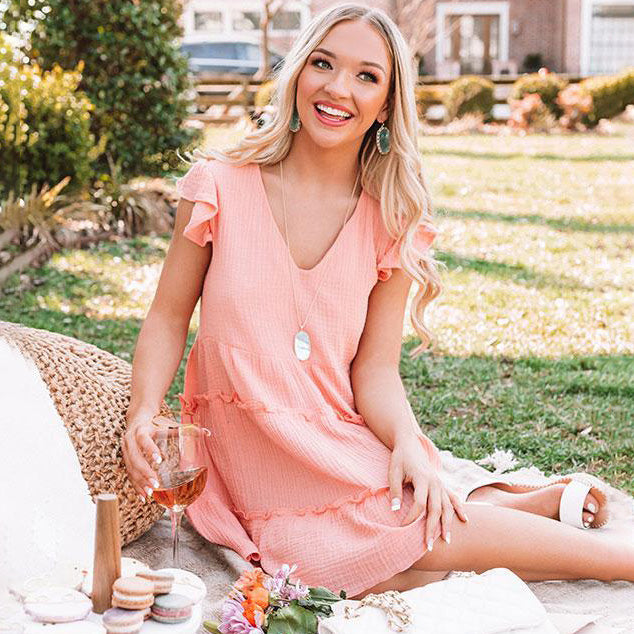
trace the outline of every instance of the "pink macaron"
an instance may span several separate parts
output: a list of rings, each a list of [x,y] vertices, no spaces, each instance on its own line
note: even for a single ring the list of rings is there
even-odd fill
[[[122,608],[128,610],[142,610],[151,606],[154,601],[153,583],[145,579],[138,577],[120,577],[113,583],[112,606]]]
[[[151,570],[144,571],[136,572],[136,576],[149,581],[153,583],[154,589],[153,591],[155,595],[164,594],[171,592],[173,581],[174,583],[174,575],[168,572]]]
[[[144,610],[132,610],[117,608],[110,608],[103,613],[102,622],[105,627],[108,634],[137,634],[141,630],[144,620]]]

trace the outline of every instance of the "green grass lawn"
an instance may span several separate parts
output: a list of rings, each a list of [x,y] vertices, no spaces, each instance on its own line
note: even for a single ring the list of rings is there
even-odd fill
[[[634,151],[634,126],[621,126],[617,136],[572,135],[560,136],[499,137],[476,135],[419,139],[435,204],[439,234],[434,246],[437,258],[445,264],[443,293],[427,310],[427,321],[434,334],[434,343],[425,355],[413,362],[406,354],[416,343],[407,317],[401,371],[413,408],[424,430],[438,446],[464,458],[481,459],[496,448],[512,450],[522,466],[535,465],[547,473],[587,469],[634,494]],[[90,342],[130,360],[140,325],[151,300],[167,245],[167,238],[145,238],[104,243],[91,250],[61,252],[42,268],[11,279],[0,296],[0,319],[61,332]],[[234,129],[212,128],[206,141],[220,146],[236,137]],[[182,384],[182,366],[168,399],[173,406]],[[193,321],[189,344],[193,341],[197,319]]]

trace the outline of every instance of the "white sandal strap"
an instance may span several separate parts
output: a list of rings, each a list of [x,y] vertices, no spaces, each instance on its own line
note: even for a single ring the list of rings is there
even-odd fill
[[[559,516],[561,522],[580,528],[584,529],[583,518],[584,501],[591,488],[590,484],[582,482],[573,479],[566,485],[561,496],[559,508]]]

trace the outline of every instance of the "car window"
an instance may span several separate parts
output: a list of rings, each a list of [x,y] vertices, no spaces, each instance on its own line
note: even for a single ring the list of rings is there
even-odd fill
[[[209,58],[232,59],[236,59],[235,43],[231,42],[218,42],[210,43],[198,43],[182,44],[182,51],[191,57],[202,58]]]
[[[181,47],[182,52],[186,54],[191,57],[200,57],[200,47],[203,45],[197,44],[183,44]]]
[[[258,61],[260,58],[260,47],[255,44],[244,44],[244,50],[243,54],[240,58],[252,61]]]
[[[233,42],[215,42],[207,45],[208,47],[208,56],[227,59],[236,59],[237,55],[236,44]]]

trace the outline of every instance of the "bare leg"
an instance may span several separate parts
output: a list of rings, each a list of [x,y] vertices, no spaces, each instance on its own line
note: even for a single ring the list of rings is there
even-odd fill
[[[628,543],[611,540],[539,515],[509,508],[477,505],[466,502],[466,507],[469,520],[466,524],[455,519],[451,528],[452,544],[447,544],[441,539],[435,540],[433,552],[427,552],[412,566],[416,569],[429,571],[464,570],[480,573],[495,567],[505,567],[517,573],[521,571],[533,580],[546,579],[594,579],[606,581],[619,580],[634,581],[634,546]]]

